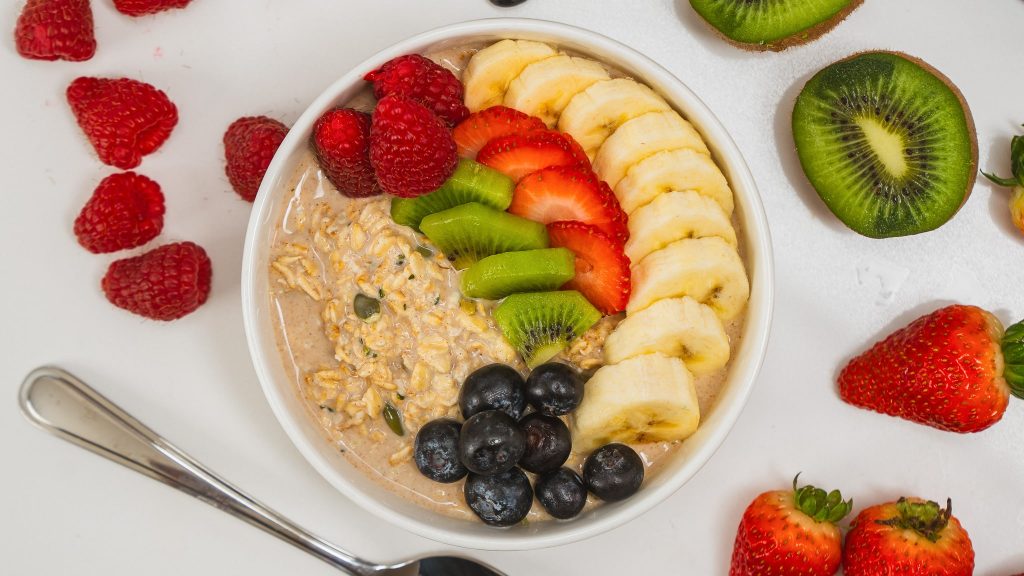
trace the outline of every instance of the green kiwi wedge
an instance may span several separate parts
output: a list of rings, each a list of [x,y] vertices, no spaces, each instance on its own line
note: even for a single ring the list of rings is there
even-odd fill
[[[873,238],[905,236],[935,230],[954,216],[968,197],[976,177],[978,149],[973,119],[963,96],[950,80],[921,60],[900,53],[865,52],[834,63],[814,75],[797,98],[792,118],[792,127],[799,160],[808,179],[829,209],[846,225],[860,234]]]
[[[535,250],[507,252],[490,256],[482,259],[471,266],[461,275],[461,291],[466,297],[496,300],[514,293],[556,290],[575,276],[575,254],[566,248],[548,248]]]
[[[555,291],[513,294],[504,299],[494,311],[494,319],[507,340],[520,354],[531,369],[549,360],[563,350],[576,338],[584,333],[601,318],[602,314],[577,291]]]
[[[469,202],[476,202],[500,210],[506,210],[511,203],[515,184],[511,178],[495,170],[469,159],[461,159],[453,175],[437,190],[428,194],[414,198],[393,198],[391,205],[391,217],[396,223],[418,229],[423,217]]]
[[[722,36],[731,43],[745,49],[760,51],[778,51],[814,40],[831,30],[862,4],[864,0],[690,0],[691,5],[698,14]]]
[[[445,255],[460,270],[466,268],[485,257],[506,252],[547,248],[549,240],[546,228],[543,224],[526,219],[474,202],[470,202],[424,217],[420,224],[420,229]]]

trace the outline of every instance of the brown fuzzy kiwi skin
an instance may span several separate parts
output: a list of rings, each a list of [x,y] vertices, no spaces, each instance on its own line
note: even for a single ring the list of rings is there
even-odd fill
[[[864,2],[864,0],[853,0],[848,6],[829,19],[791,36],[766,44],[748,43],[740,42],[730,38],[723,33],[698,14],[699,19],[718,36],[726,42],[734,46],[750,52],[780,52],[789,48],[810,43],[829,32],[844,20]]]

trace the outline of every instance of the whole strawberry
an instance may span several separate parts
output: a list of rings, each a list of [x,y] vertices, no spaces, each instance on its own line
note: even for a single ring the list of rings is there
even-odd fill
[[[994,183],[1003,186],[1012,187],[1012,194],[1009,204],[1012,222],[1024,234],[1024,136],[1014,136],[1011,141],[1011,178],[1003,178],[983,171],[983,175]]]
[[[839,491],[826,492],[812,486],[798,487],[794,478],[793,490],[766,492],[755,498],[745,511],[737,532],[729,576],[831,576],[837,572],[841,560],[841,533],[836,524],[850,512],[853,500],[844,501]]]
[[[937,503],[914,498],[902,498],[898,501],[874,506],[864,510],[855,518],[847,535],[843,557],[844,576],[885,576],[898,574],[929,576],[972,576],[974,567],[974,551],[968,534],[951,513],[951,501],[947,500],[947,506],[943,510]]]
[[[192,0],[114,0],[115,8],[120,12],[127,15],[135,17],[152,14],[171,9],[178,9],[186,7]]]
[[[390,95],[401,96],[415,101],[427,107],[451,126],[458,124],[468,116],[469,112],[463,101],[464,88],[461,82],[452,72],[429,59],[417,54],[410,54],[392,59],[380,68],[365,75],[365,79],[373,83],[375,96],[380,99]]]
[[[164,197],[158,184],[145,176],[130,172],[111,175],[102,180],[74,222],[74,232],[80,244],[92,253],[107,253],[139,246],[153,239],[161,232],[165,210]]]
[[[115,261],[110,266],[102,281],[102,288],[108,300],[116,306],[150,319],[167,321],[176,319],[191,313],[206,301],[210,290],[212,272],[210,259],[202,248],[190,241],[165,245],[138,256]]]
[[[984,430],[1000,420],[1007,406],[1009,394],[1024,396],[1024,324],[1015,325],[1005,333],[999,320],[989,313],[975,306],[953,305],[933,312],[899,330],[849,362],[838,377],[839,392],[843,400],[853,405],[953,432],[968,433]]]
[[[79,77],[71,83],[66,92],[68,102],[79,125],[104,163],[126,170],[139,166],[142,157],[157,150],[169,136],[178,121],[177,109],[165,93],[146,83],[126,78],[107,78]]]
[[[96,45],[92,11],[88,0],[27,0],[17,21],[14,34],[16,48],[19,54],[28,59],[49,60],[83,61],[92,58],[96,50]]]
[[[254,201],[263,178],[269,165],[281,143],[287,135],[289,129],[283,123],[265,116],[239,118],[230,125],[223,136],[226,164],[226,173],[233,188],[242,198],[250,202]]]
[[[436,190],[451,176],[457,164],[456,147],[450,131],[444,122],[428,109],[415,101],[399,96],[387,96],[380,100],[373,113],[370,140],[370,157],[379,185],[384,192],[401,197],[416,197]]]
[[[341,194],[350,197],[367,197],[381,194],[369,156],[371,118],[369,114],[346,108],[336,108],[327,112],[318,119],[313,129],[312,142],[318,161],[325,174]]]

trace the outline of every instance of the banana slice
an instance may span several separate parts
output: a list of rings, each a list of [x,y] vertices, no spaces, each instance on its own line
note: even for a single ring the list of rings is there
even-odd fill
[[[662,193],[650,203],[636,210],[628,219],[628,226],[630,237],[625,246],[625,252],[632,262],[638,262],[650,253],[662,248],[675,241],[687,238],[720,237],[733,247],[737,246],[736,234],[727,215],[715,201],[694,191]]]
[[[519,75],[526,66],[543,59],[554,57],[559,53],[550,46],[539,42],[505,39],[482,49],[472,56],[465,69],[462,78],[464,86],[465,104],[472,113],[502,103],[511,81]]]
[[[736,317],[744,307],[749,297],[749,284],[743,264],[734,248],[725,241],[716,237],[680,240],[650,254],[632,268],[632,293],[627,306],[627,314],[634,314],[665,298],[688,296],[712,308],[722,321],[728,321]]]
[[[666,150],[689,149],[709,154],[709,150],[699,134],[691,124],[673,110],[643,114],[624,123],[604,141],[594,159],[593,164],[595,172],[614,189],[630,168],[649,156]]]
[[[671,110],[668,103],[647,86],[627,78],[616,78],[595,83],[571,99],[559,118],[558,129],[573,136],[586,152],[592,160],[601,145],[619,126],[631,119],[650,112]]]
[[[686,439],[697,429],[700,417],[698,401],[692,376],[680,359],[656,354],[650,354],[628,359],[618,364],[606,365],[597,370],[585,386],[584,398],[574,414],[573,423],[574,451],[588,452],[607,443],[616,442],[631,444]]]
[[[596,82],[609,79],[608,73],[602,65],[592,60],[562,54],[532,63],[525,67],[519,75],[512,80],[504,97],[504,105],[540,118],[551,128],[555,127],[562,112],[572,98]]]
[[[732,192],[726,179],[711,157],[704,153],[687,149],[676,149],[655,154],[643,160],[628,170],[624,178],[620,180],[614,190],[624,211],[630,214],[638,208],[650,202],[660,194],[675,190],[693,190],[715,200],[730,217],[733,213],[734,201]]]
[[[649,307],[628,317],[620,323],[604,342],[604,358],[606,363],[615,364],[640,355],[655,353],[681,358],[691,373],[697,377],[712,374],[726,365],[730,357],[730,343],[721,321],[712,309],[688,297],[660,300]]]

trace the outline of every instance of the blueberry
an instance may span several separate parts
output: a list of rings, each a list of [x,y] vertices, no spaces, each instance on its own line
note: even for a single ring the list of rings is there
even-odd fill
[[[515,421],[507,414],[498,410],[489,410],[472,416],[463,425],[460,436],[460,459],[469,471],[478,474],[498,474],[507,471],[516,465],[526,449],[525,436]]]
[[[452,419],[439,419],[429,422],[420,429],[416,436],[414,444],[414,460],[417,467],[424,476],[438,482],[447,483],[455,482],[463,477],[469,472],[459,459],[459,437],[462,424]]]
[[[487,475],[469,474],[464,487],[464,494],[467,505],[485,524],[502,527],[514,525],[526,517],[532,505],[533,493],[528,477],[518,468],[514,467],[499,474]]]
[[[585,461],[583,471],[583,479],[590,492],[604,501],[618,501],[628,498],[638,491],[644,479],[644,465],[639,455],[631,448],[622,444],[615,443],[606,445],[594,451]]]
[[[532,412],[521,419],[519,425],[525,437],[526,449],[518,464],[528,472],[541,473],[556,469],[566,461],[571,451],[571,435],[569,430],[562,420],[556,417],[543,415],[537,412]]]
[[[511,7],[516,6],[525,2],[527,0],[489,0],[494,5],[500,7]]]
[[[559,519],[569,519],[578,515],[585,506],[587,497],[587,490],[578,474],[569,468],[562,467],[539,476],[535,482],[535,490],[537,499],[546,511],[553,517]]]
[[[526,382],[526,398],[529,404],[533,406],[542,413],[551,416],[558,416],[567,414],[575,410],[582,400],[584,392],[584,383],[580,375],[573,367],[566,364],[555,362],[549,362],[539,366],[532,371]]]
[[[523,378],[516,370],[508,366],[496,363],[479,368],[467,377],[460,390],[459,403],[463,418],[467,419],[476,414],[488,410],[502,410],[517,421],[523,414],[526,408],[525,385]]]

